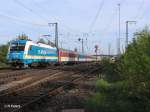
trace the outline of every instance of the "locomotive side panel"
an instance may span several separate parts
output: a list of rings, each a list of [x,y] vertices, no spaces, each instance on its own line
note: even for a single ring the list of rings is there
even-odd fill
[[[28,52],[26,56],[25,55],[25,59],[32,60],[32,62],[56,62],[57,60],[57,51],[53,49],[45,48],[37,46],[31,45],[28,50]]]
[[[44,63],[42,64],[46,63],[48,64],[52,63],[56,63],[58,60],[57,49],[55,48],[50,48],[49,46],[45,46],[38,44],[29,43],[27,48],[26,50],[26,54],[25,56],[26,64],[30,65],[28,64],[39,63]]]

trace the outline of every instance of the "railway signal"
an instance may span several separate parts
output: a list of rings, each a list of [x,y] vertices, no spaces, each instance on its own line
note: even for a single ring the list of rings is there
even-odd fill
[[[95,49],[96,57],[96,62],[97,60],[97,54],[99,46],[97,45],[95,45]]]
[[[77,40],[82,42],[82,53],[84,53],[84,49],[83,42],[83,38],[77,38],[79,39]]]

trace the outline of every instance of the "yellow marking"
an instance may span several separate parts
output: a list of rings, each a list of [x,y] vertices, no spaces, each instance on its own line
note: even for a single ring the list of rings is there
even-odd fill
[[[73,58],[65,57],[61,57],[61,59],[59,60],[64,61],[77,61],[77,58]]]
[[[26,55],[25,58],[30,59],[58,59],[58,57],[56,56],[38,56]]]

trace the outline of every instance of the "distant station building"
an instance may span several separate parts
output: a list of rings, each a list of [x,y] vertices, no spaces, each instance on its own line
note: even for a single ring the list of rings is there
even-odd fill
[[[98,59],[96,60],[102,60],[104,58],[109,58],[113,60],[115,60],[117,56],[118,55],[108,55],[103,54],[99,55],[92,55]]]

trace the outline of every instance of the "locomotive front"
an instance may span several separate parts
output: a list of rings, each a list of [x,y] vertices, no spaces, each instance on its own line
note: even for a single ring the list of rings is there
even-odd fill
[[[27,41],[28,40],[14,40],[16,41],[12,41],[10,44],[7,56],[8,62],[11,66],[16,68],[17,67],[21,68],[24,67],[24,52]]]

